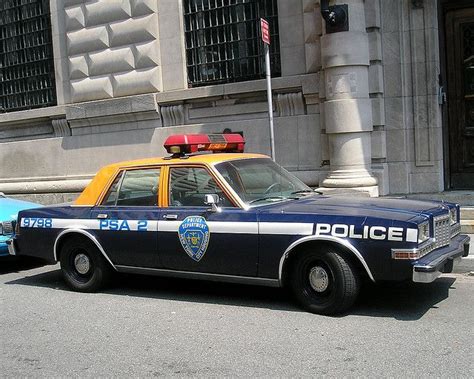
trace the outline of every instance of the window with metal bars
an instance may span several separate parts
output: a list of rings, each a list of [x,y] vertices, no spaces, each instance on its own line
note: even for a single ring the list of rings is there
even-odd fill
[[[188,81],[190,87],[258,79],[265,77],[264,48],[261,38],[260,25],[260,18],[264,18],[269,22],[271,39],[270,52],[272,77],[281,76],[280,54],[278,30],[278,23],[277,0],[183,0]]]
[[[56,94],[54,72],[54,64],[52,44],[49,0],[0,0],[0,112],[7,112],[56,105]]]

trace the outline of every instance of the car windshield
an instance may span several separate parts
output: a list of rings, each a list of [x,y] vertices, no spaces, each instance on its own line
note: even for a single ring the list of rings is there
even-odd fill
[[[292,198],[297,198],[309,194],[314,194],[313,190],[283,168],[268,158],[255,158],[253,159],[244,159],[225,162],[217,164],[216,168],[223,177],[244,202],[251,207]]]

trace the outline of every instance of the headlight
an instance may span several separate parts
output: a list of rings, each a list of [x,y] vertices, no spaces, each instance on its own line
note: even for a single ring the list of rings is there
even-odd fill
[[[458,213],[457,208],[451,208],[449,212],[450,221],[450,225],[453,225],[457,223],[458,217]]]
[[[427,221],[424,222],[418,225],[418,244],[420,244],[426,241],[430,238],[430,229],[429,222]]]

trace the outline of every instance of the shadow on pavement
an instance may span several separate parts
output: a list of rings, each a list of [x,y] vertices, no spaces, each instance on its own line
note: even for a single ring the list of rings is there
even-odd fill
[[[112,284],[100,292],[113,295],[198,303],[215,304],[238,306],[297,312],[305,312],[296,305],[287,291],[282,289],[247,285],[211,282],[205,281],[167,278],[137,275],[121,274],[116,276]],[[437,309],[437,304],[449,297],[449,290],[455,289],[452,284],[456,281],[455,277],[443,277],[430,284],[398,283],[386,283],[377,285],[369,284],[364,286],[355,305],[345,314],[338,317],[357,315],[376,317],[389,317],[404,321],[418,320],[431,309]],[[56,267],[52,267],[52,271],[45,272],[10,281],[5,284],[12,285],[21,285],[52,288],[59,290],[69,290],[62,279],[61,272]]]
[[[10,256],[5,257],[0,257],[0,275],[15,272],[19,272],[36,268],[46,265],[46,263],[42,260],[34,258],[22,257]]]
[[[455,289],[453,285],[457,278],[453,277],[442,277],[431,283],[425,284],[405,282],[401,283],[394,283],[368,284],[361,292],[359,298],[354,307],[350,310],[350,314],[377,317],[392,317],[398,320],[406,321],[419,320],[428,310],[438,308],[437,304],[449,297],[449,291]]]

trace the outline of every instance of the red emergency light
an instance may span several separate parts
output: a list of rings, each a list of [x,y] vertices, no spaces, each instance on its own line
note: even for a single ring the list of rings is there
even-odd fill
[[[181,155],[194,153],[202,151],[223,152],[230,152],[241,153],[244,151],[245,139],[239,134],[184,134],[182,135],[173,135],[168,137],[165,142],[164,146],[168,153]]]

